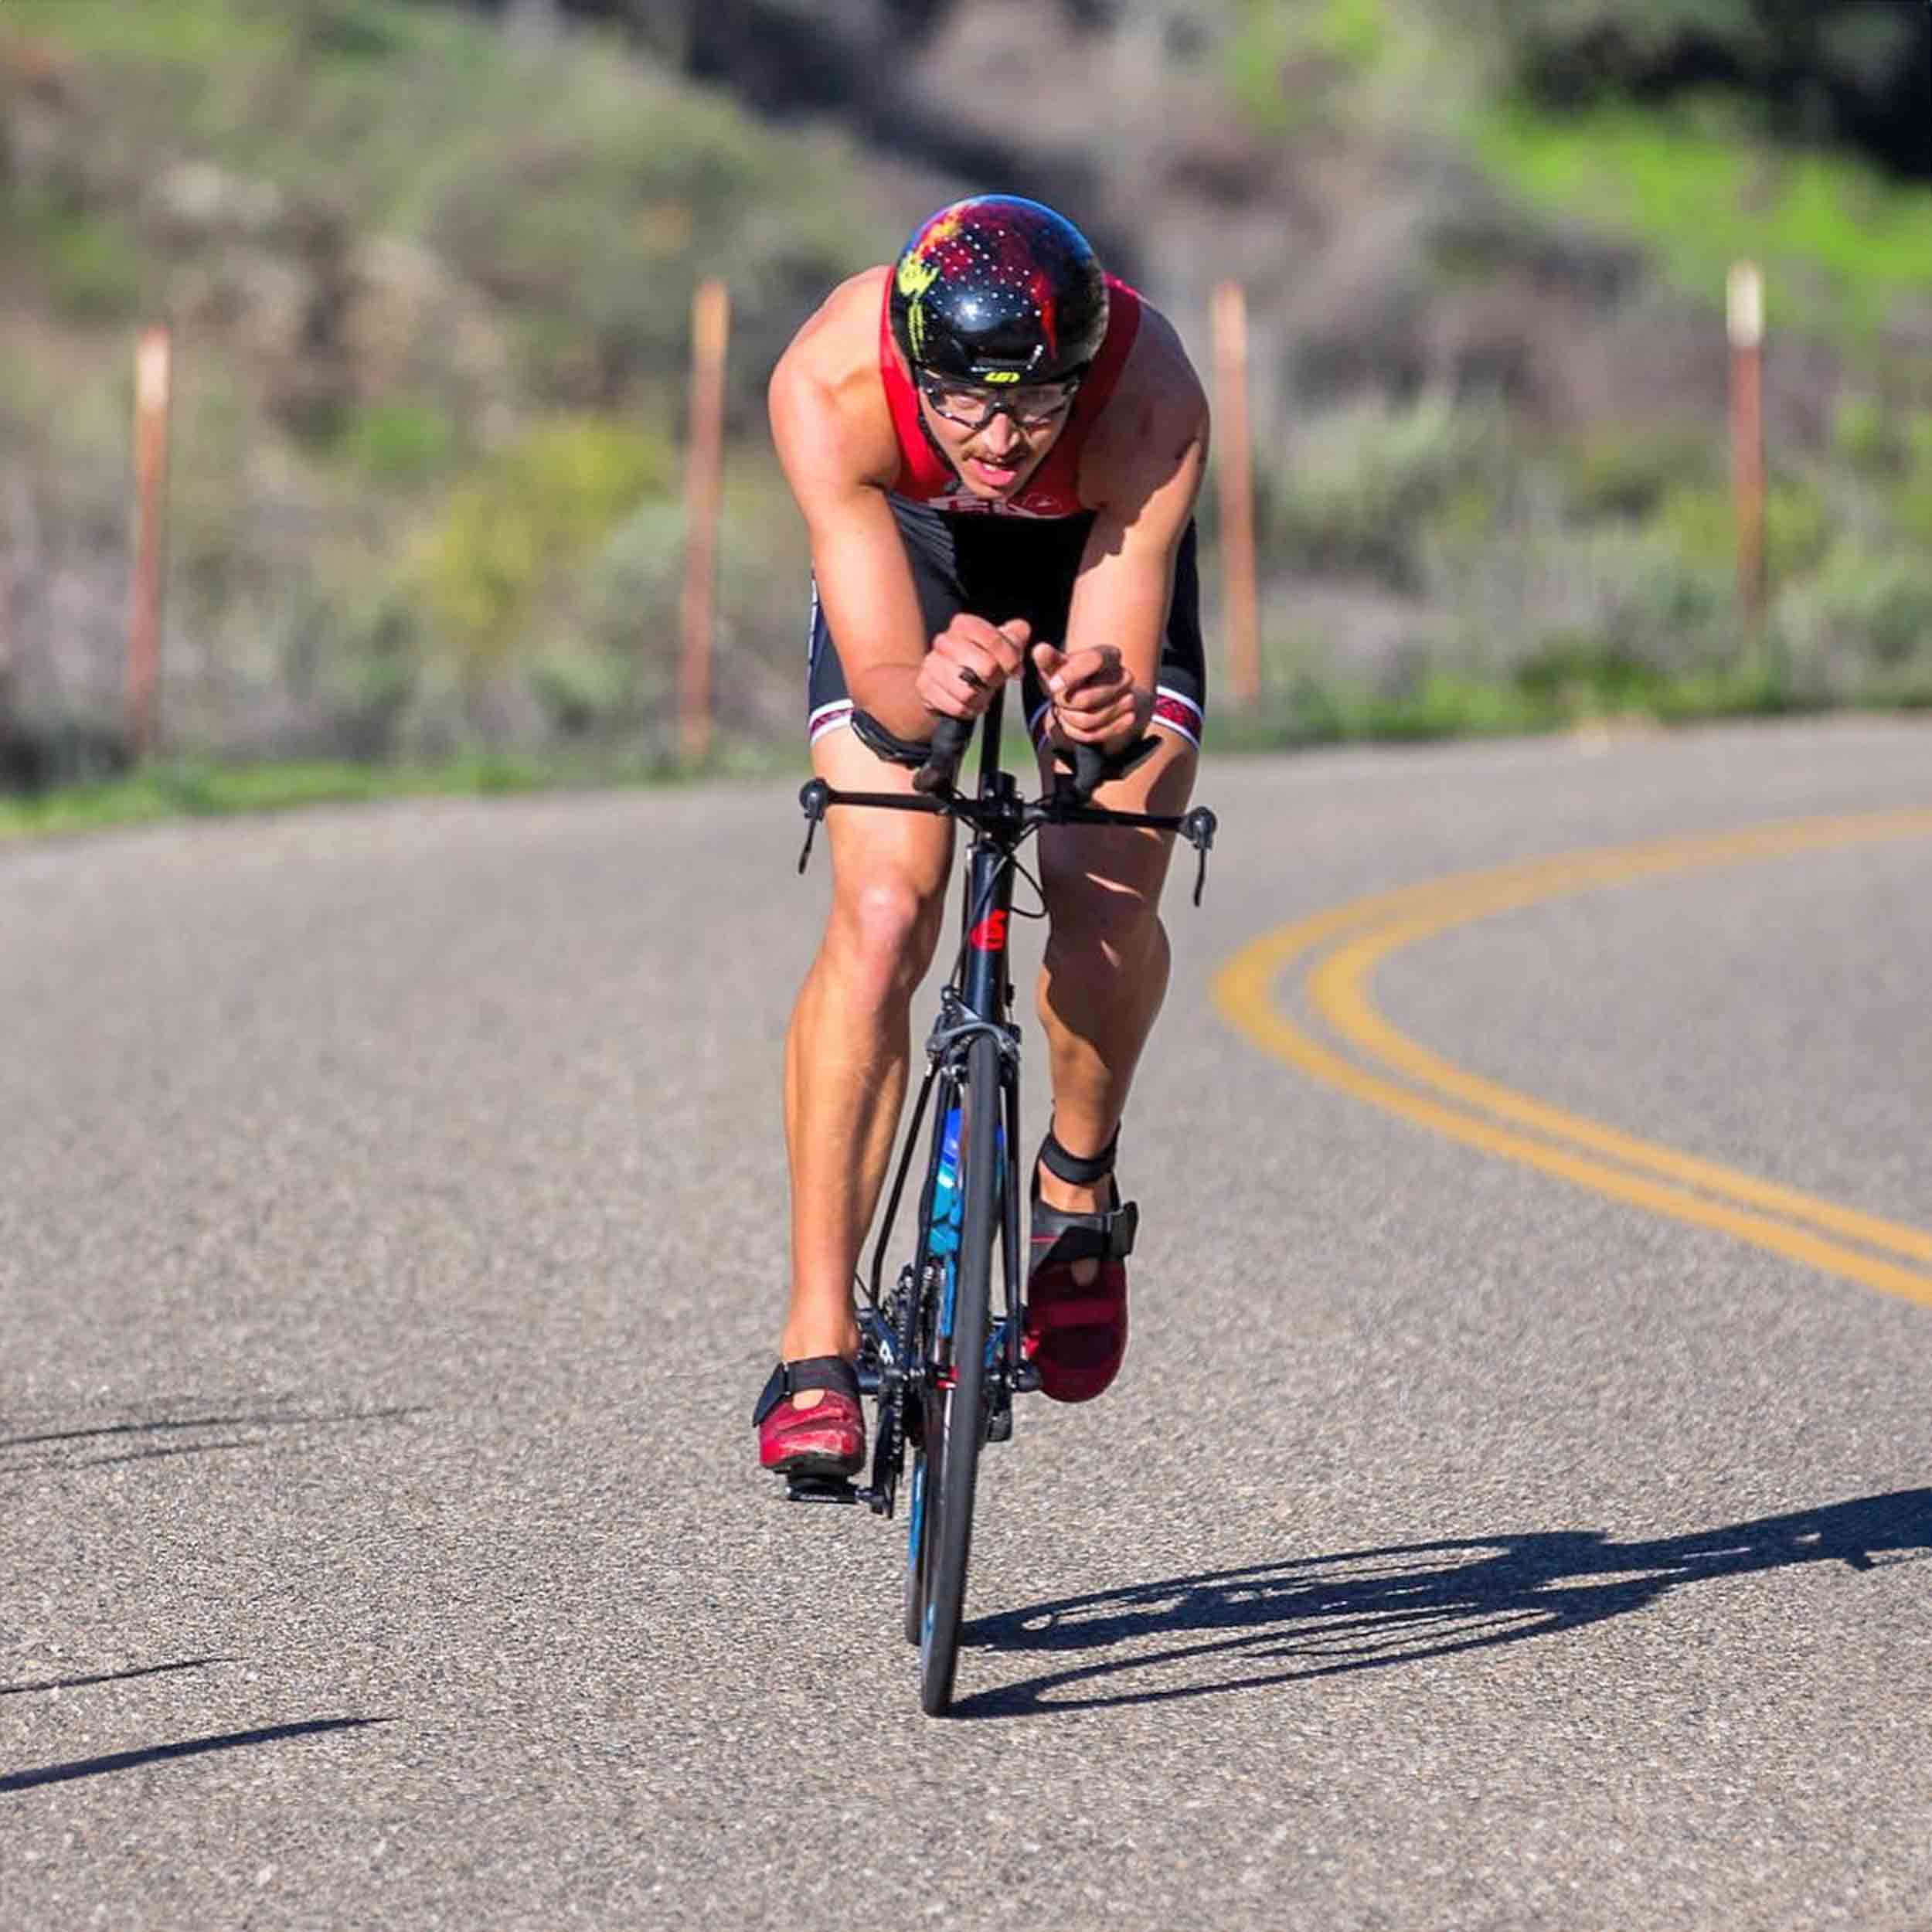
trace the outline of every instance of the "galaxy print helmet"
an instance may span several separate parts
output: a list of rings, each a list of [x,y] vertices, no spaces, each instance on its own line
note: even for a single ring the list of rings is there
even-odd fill
[[[1107,328],[1108,299],[1104,274],[1089,243],[1068,220],[1040,203],[1015,196],[988,195],[955,202],[930,217],[913,232],[894,267],[890,304],[891,327],[900,349],[914,370],[975,383],[1032,384],[1070,382],[1083,374],[1098,353]]]

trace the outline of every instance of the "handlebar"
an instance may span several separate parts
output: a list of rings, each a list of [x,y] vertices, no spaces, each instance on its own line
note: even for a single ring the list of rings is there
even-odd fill
[[[1012,849],[1043,825],[1086,825],[1170,832],[1186,840],[1200,861],[1192,900],[1198,906],[1204,889],[1208,856],[1219,827],[1216,815],[1208,806],[1195,806],[1179,815],[1117,811],[1090,804],[1090,792],[1114,769],[1132,768],[1153,750],[1155,741],[1145,736],[1120,760],[1111,760],[1095,747],[1075,747],[1073,774],[1037,800],[1022,801],[1009,777],[988,796],[969,797],[956,792],[952,784],[959,759],[971,738],[975,721],[944,718],[934,731],[934,753],[913,776],[913,792],[867,793],[840,791],[817,777],[804,784],[798,796],[808,828],[797,868],[801,875],[806,870],[818,825],[832,805],[916,811],[958,818]],[[957,745],[941,745],[941,737],[957,738]]]
[[[927,761],[916,770],[912,782],[915,791],[924,798],[942,798],[954,790],[958,766],[970,746],[978,719],[940,716],[935,726]],[[1145,734],[1117,759],[1111,758],[1099,746],[1079,743],[1070,747],[1073,762],[1072,790],[1083,801],[1111,775],[1121,775],[1151,753],[1155,741]]]
[[[912,781],[915,792],[928,798],[941,797],[952,791],[958,765],[969,746],[978,720],[942,716],[935,726],[927,761],[916,770]]]

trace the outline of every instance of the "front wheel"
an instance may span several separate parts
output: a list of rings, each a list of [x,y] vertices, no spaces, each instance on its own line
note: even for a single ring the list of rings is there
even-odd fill
[[[942,1715],[951,1703],[964,1602],[979,1453],[987,1431],[986,1342],[990,1316],[990,1287],[1002,1151],[998,1128],[1002,1104],[999,1048],[992,1035],[981,1032],[969,1042],[958,1160],[961,1218],[950,1323],[942,1316],[937,1358],[943,1379],[929,1406],[923,1454],[927,1466],[920,1539],[923,1588],[920,1642],[921,1706],[928,1715]]]

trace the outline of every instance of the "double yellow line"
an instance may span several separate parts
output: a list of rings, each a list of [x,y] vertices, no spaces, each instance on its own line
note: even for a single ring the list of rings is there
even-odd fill
[[[1917,809],[1818,819],[1580,854],[1435,881],[1363,899],[1265,934],[1240,951],[1216,977],[1214,997],[1224,1016],[1264,1049],[1320,1080],[1444,1135],[1662,1216],[1723,1232],[1758,1247],[1879,1290],[1932,1306],[1932,1273],[1904,1264],[1932,1264],[1932,1232],[1883,1219],[1642,1140],[1543,1103],[1458,1067],[1400,1033],[1373,1007],[1368,988],[1376,967],[1398,949],[1488,915],[1600,887],[1880,840],[1932,835],[1932,810]],[[1273,988],[1289,967],[1307,961],[1304,985],[1312,1010],[1371,1065],[1358,1066],[1289,1019],[1273,1002]]]

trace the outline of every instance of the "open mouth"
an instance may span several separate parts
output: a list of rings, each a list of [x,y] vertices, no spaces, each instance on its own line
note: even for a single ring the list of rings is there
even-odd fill
[[[1000,489],[1009,487],[1019,477],[1020,471],[1018,464],[998,464],[981,457],[968,459],[966,466],[969,472],[989,487]]]

